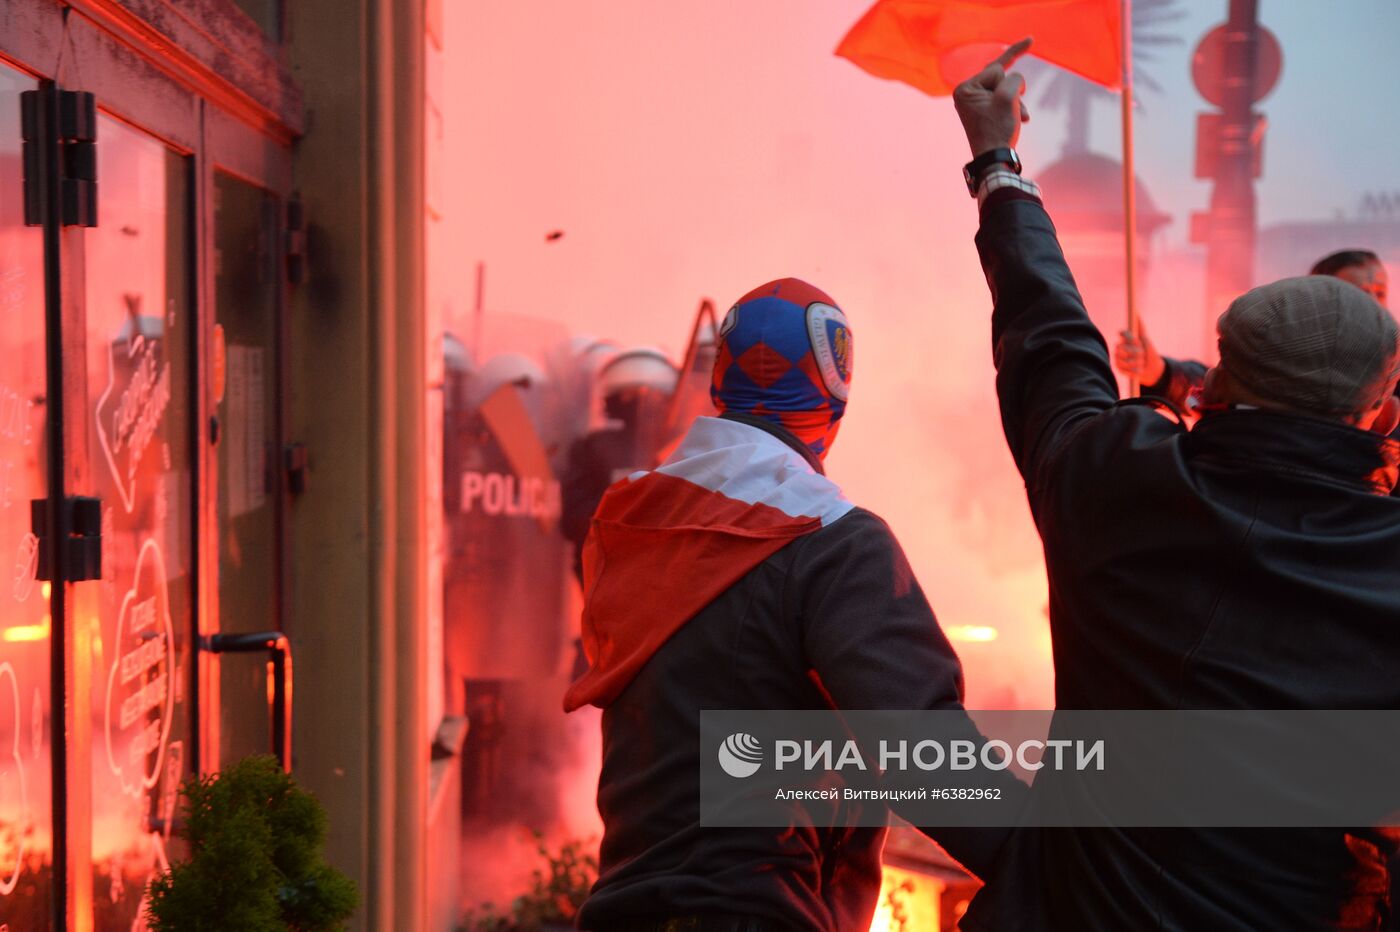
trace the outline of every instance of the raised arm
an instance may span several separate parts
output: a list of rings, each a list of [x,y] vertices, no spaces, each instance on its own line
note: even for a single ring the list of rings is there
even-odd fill
[[[975,181],[982,218],[976,242],[994,302],[993,344],[1003,425],[1014,459],[1032,490],[1046,480],[1046,469],[1080,423],[1111,406],[1119,399],[1106,345],[1087,314],[1035,185],[1023,180],[1012,169],[993,163]],[[974,156],[1015,145],[1021,123],[1028,119],[1021,101],[1025,83],[1019,74],[1005,70],[1030,46],[1024,39],[958,88],[953,98]]]
[[[1046,469],[1080,423],[1112,406],[1118,399],[1117,386],[1110,367],[1107,348],[1096,326],[1090,321],[1059,246],[1052,223],[1038,199],[1015,188],[1001,188],[985,199],[977,244],[994,303],[992,337],[1003,426],[1011,452],[1028,486],[1036,487],[1048,480]]]
[[[1184,410],[1191,392],[1202,386],[1207,366],[1195,360],[1181,360],[1161,355],[1146,330],[1145,324],[1140,322],[1137,334],[1127,329],[1120,331],[1120,337],[1114,349],[1114,365],[1121,374],[1138,379],[1142,396],[1163,399]]]

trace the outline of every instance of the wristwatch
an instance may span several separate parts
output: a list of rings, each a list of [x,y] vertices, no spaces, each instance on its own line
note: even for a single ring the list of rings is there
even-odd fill
[[[1018,155],[1013,148],[1000,147],[983,152],[965,165],[963,169],[964,178],[970,195],[976,198],[981,176],[992,166],[1000,164],[1007,166],[1015,174],[1021,174],[1022,166]]]

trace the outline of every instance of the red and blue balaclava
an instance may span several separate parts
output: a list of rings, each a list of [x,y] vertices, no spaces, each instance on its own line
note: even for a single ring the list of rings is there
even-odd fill
[[[844,314],[827,294],[799,279],[785,278],[762,285],[745,295],[730,309],[721,326],[710,396],[719,412],[747,413],[781,426],[796,436],[819,459],[826,455],[836,435],[847,401],[853,362],[852,334]]]

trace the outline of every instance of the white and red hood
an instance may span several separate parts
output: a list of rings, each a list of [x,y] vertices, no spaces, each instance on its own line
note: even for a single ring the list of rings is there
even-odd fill
[[[836,484],[817,472],[803,456],[769,431],[728,419],[699,417],[673,455],[656,470],[637,472],[609,488],[594,516],[583,554],[584,582],[583,643],[591,668],[570,687],[565,698],[566,712],[588,704],[607,706],[667,640],[702,609],[761,562],[797,538],[833,523],[853,509]]]

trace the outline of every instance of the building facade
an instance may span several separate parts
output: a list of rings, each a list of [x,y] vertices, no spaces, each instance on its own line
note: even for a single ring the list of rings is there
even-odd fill
[[[145,882],[182,853],[176,804],[179,782],[253,753],[275,751],[329,810],[328,856],[362,891],[353,929],[445,928],[456,911],[457,767],[463,724],[443,714],[440,623],[432,625],[435,530],[429,516],[441,459],[441,346],[428,338],[424,268],[434,215],[426,201],[431,59],[441,55],[440,9],[385,0],[11,0],[0,8],[0,536],[7,567],[0,594],[0,922],[12,929],[139,929]]]

